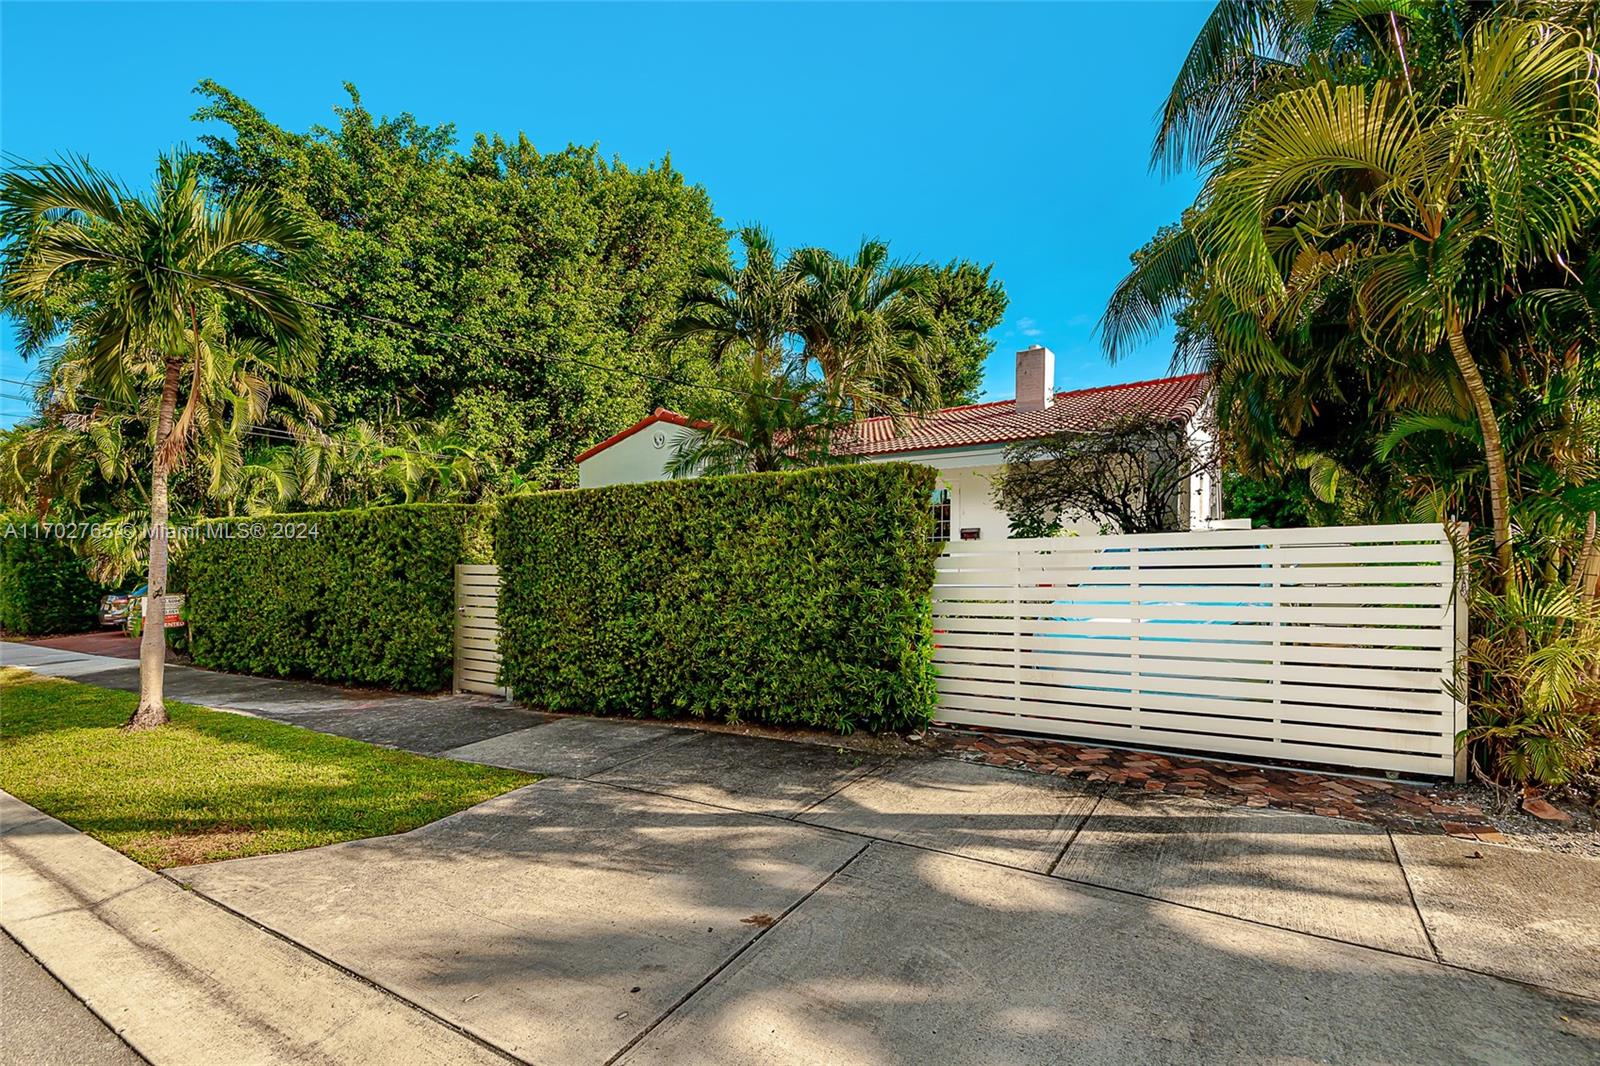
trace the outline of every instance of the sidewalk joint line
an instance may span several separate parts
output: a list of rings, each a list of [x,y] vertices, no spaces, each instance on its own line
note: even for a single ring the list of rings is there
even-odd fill
[[[828,793],[801,809],[782,816],[785,820],[796,821],[849,787],[867,779],[894,762],[896,757],[881,758],[863,772],[853,776]]]
[[[868,840],[854,853],[816,885],[783,911],[771,925],[759,929],[751,939],[741,946],[604,1062],[603,1066],[611,1066],[646,1038],[722,973],[748,952],[792,913],[833,881],[873,845],[874,840]]]
[[[1386,829],[1385,833],[1397,866],[1401,873],[1413,911],[1416,915],[1429,949],[1433,954],[1435,961],[1444,964],[1444,959],[1438,948],[1426,919],[1422,912],[1403,859],[1400,855],[1392,832]]]
[[[422,1005],[355,970],[235,908],[212,897],[199,888],[177,879],[166,870],[157,870],[156,874],[173,884],[178,888],[315,959],[350,978],[409,1008],[503,1059],[524,1066],[532,1066],[529,1060],[518,1057]]]
[[[1071,846],[1075,842],[1085,826],[1094,815],[1105,798],[1106,789],[1102,788],[1095,794],[1094,801],[1090,809],[1077,823],[1045,871],[1046,876],[1054,877],[1057,869]]]

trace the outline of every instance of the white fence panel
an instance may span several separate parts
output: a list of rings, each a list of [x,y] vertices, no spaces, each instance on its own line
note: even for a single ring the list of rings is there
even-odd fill
[[[497,566],[478,564],[457,564],[455,571],[456,624],[454,659],[455,691],[480,693],[508,697],[508,691],[499,684],[498,675],[501,663],[497,610],[500,582]]]
[[[941,722],[1126,745],[1172,748],[1460,778],[1466,768],[1453,740],[1465,723],[1465,708],[1450,692],[1465,614],[1452,544],[1443,525],[1429,524],[1280,530],[1222,530],[1156,535],[951,542],[938,563],[933,603]]]

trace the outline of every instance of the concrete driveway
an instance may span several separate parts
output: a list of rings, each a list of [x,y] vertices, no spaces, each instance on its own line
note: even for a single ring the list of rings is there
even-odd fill
[[[1600,916],[1584,906],[1600,872],[1594,862],[1430,838],[1398,845],[1383,831],[1335,820],[1214,806],[1199,800],[1130,798],[1040,776],[937,759],[874,763],[835,749],[598,720],[563,719],[458,748],[449,755],[568,772],[403,836],[171,871],[189,886],[521,1059],[575,1063],[1223,1062],[1272,1061],[1505,1062],[1600,1061]]]
[[[1402,837],[1356,823],[1131,792],[942,759],[877,760],[839,749],[596,719],[546,719],[479,704],[453,734],[446,701],[413,701],[427,728],[382,727],[450,756],[557,775],[405,835],[168,871],[191,890],[517,1060],[590,1063],[1486,1062],[1600,1062],[1600,862],[1438,837]],[[243,694],[261,713],[353,735],[361,714],[261,691]]]

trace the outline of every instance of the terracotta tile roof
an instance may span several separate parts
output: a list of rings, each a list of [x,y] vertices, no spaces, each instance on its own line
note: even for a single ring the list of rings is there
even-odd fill
[[[891,418],[872,417],[850,428],[836,445],[841,453],[868,455],[966,447],[1033,439],[1064,431],[1089,431],[1113,419],[1136,414],[1174,422],[1186,421],[1200,410],[1208,383],[1207,374],[1188,375],[1057,393],[1051,407],[1038,411],[1016,412],[1014,399],[941,409],[914,421],[897,437]],[[579,462],[658,422],[704,429],[705,423],[691,423],[683,414],[660,407],[648,417],[578,454]]]
[[[1209,380],[1203,373],[1058,393],[1047,409],[1018,413],[1014,399],[942,409],[912,422],[900,436],[888,417],[869,418],[851,429],[838,450],[865,455],[975,446],[1033,439],[1063,431],[1080,432],[1091,430],[1113,419],[1135,414],[1175,422],[1186,421],[1200,410]]]

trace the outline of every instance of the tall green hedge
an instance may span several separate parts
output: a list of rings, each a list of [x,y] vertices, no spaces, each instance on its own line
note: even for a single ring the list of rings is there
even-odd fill
[[[0,517],[0,631],[10,635],[31,636],[80,632],[96,627],[99,587],[89,576],[86,562],[72,551],[69,544],[36,524]]]
[[[449,686],[453,667],[454,567],[457,562],[487,562],[491,558],[489,513],[480,506],[432,504],[205,521],[177,547],[173,589],[186,593],[192,654],[197,665],[239,672],[378,684],[413,690],[433,690]]]
[[[503,677],[519,701],[562,711],[666,717],[685,715],[814,726],[835,730],[904,730],[926,724],[934,708],[931,619],[933,560],[929,505],[935,474],[922,466],[883,464],[570,490],[504,501],[494,536],[502,583],[500,606]]]

